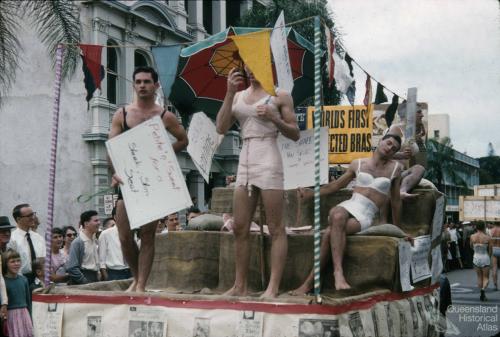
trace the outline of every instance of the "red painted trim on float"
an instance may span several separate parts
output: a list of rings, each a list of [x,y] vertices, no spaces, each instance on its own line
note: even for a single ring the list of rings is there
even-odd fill
[[[120,295],[116,296],[96,295],[65,295],[33,294],[33,302],[52,303],[85,303],[127,305],[146,305],[161,306],[173,308],[194,309],[207,309],[212,310],[216,309],[227,310],[249,310],[277,314],[320,314],[335,315],[350,311],[367,310],[379,302],[390,301],[394,301],[427,294],[439,287],[439,283],[428,287],[416,289],[410,292],[404,293],[392,293],[376,295],[366,299],[342,305],[295,304],[252,302],[220,301],[222,300],[211,301],[201,300],[181,300],[158,297],[134,296],[126,296]]]

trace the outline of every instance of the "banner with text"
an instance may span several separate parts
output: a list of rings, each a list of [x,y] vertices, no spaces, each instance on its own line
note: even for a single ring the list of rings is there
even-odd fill
[[[314,186],[315,182],[314,137],[314,130],[310,129],[300,132],[300,139],[296,142],[281,135],[278,136],[278,144],[283,162],[284,184],[284,189],[294,189],[298,187]],[[328,151],[327,147],[328,131],[326,128],[320,128],[320,183],[324,184],[328,183]]]
[[[134,229],[170,214],[193,205],[179,164],[161,118],[157,116],[144,122],[138,126],[107,141],[106,146],[116,173],[120,176],[124,183],[120,188],[122,192],[131,228]]]
[[[354,159],[370,157],[372,154],[372,124],[371,109],[372,105],[370,104],[370,109],[363,105],[355,106],[323,106],[323,111],[321,119],[321,126],[329,128],[328,137],[328,151],[330,164],[345,164],[350,163]],[[307,118],[307,128],[314,128],[313,121],[314,107],[308,107]]]
[[[211,119],[206,116],[202,111],[194,114],[189,125],[188,134],[189,145],[187,147],[187,151],[196,167],[207,183],[209,182],[210,171],[214,155],[224,136],[217,133],[216,128]]]

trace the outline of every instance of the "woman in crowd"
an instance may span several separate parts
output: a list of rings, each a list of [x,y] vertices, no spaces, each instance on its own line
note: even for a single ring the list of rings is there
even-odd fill
[[[492,274],[494,285],[494,289],[498,291],[498,266],[500,262],[500,223],[498,222],[497,221],[491,231],[492,253]]]
[[[76,237],[78,237],[76,229],[72,226],[70,225],[63,228],[64,240],[62,252],[66,257],[66,260],[69,255],[71,244]]]
[[[480,301],[486,301],[485,290],[487,288],[489,280],[490,259],[491,251],[491,238],[485,232],[485,222],[478,222],[476,225],[477,232],[471,236],[470,243],[471,241],[471,246],[474,252],[473,259],[473,264],[477,274],[478,287],[480,288]]]

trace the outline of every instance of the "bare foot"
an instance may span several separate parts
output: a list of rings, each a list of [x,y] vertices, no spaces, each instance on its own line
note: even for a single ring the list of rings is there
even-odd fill
[[[146,292],[145,286],[140,286],[138,284],[135,291],[139,293],[143,293]]]
[[[278,293],[277,291],[273,291],[268,289],[258,298],[263,299],[273,299],[277,297]]]
[[[308,284],[305,283],[300,286],[300,287],[288,292],[289,295],[294,296],[304,296],[308,294],[312,289],[312,287]]]
[[[225,296],[247,296],[247,290],[246,288],[242,288],[235,285],[234,286],[223,294]]]
[[[411,194],[407,192],[400,192],[400,197],[402,200],[407,199],[412,199],[417,197],[419,195],[417,194]]]
[[[352,288],[350,286],[345,279],[343,275],[343,274],[338,273],[340,274],[334,274],[335,285],[335,289],[338,290],[343,290]]]
[[[125,292],[135,292],[137,287],[137,283],[134,279],[134,282],[133,280],[130,286],[129,286]]]

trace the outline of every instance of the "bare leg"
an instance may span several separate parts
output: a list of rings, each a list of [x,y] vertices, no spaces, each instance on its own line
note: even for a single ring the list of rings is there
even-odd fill
[[[133,277],[133,281],[131,285],[126,291],[135,291],[137,286],[138,276],[138,261],[139,251],[131,230],[127,214],[123,200],[118,200],[116,206],[116,224],[119,235],[122,251],[123,255],[129,266]]]
[[[482,281],[482,272],[481,268],[475,267],[476,273],[477,274],[478,288],[481,289],[482,287],[483,282]]]
[[[271,252],[271,269],[270,280],[267,289],[261,297],[264,298],[273,298],[277,296],[287,256],[288,246],[287,236],[284,225],[282,222],[282,216],[284,192],[281,190],[262,190],[261,193],[265,210],[267,226],[268,225],[272,241]]]
[[[490,269],[489,267],[485,267],[483,268],[482,269],[482,288],[485,289],[488,287],[489,281],[489,273]]]
[[[402,179],[400,189],[400,193],[401,199],[416,197],[418,194],[411,194],[407,192],[411,191],[415,187],[416,187],[424,175],[425,173],[425,168],[422,166],[417,164],[404,171],[402,175]]]
[[[157,221],[154,221],[150,223],[141,227],[140,233],[141,245],[139,252],[138,263],[138,272],[136,292],[145,292],[145,288],[147,283],[148,278],[150,274],[154,256],[155,248],[155,236]]]
[[[233,201],[234,219],[235,253],[235,282],[232,288],[227,291],[224,295],[233,296],[247,296],[247,277],[249,261],[249,230],[252,218],[257,204],[258,194],[255,188],[252,192],[251,196],[248,196],[248,192],[246,188],[242,186],[235,188]]]
[[[343,260],[346,242],[346,235],[355,233],[360,231],[361,227],[358,221],[353,218],[349,218],[349,214],[343,207],[334,207],[330,212],[330,226],[332,227],[330,239],[331,244],[334,269],[335,288],[338,290],[345,289],[350,289],[350,286],[345,279],[343,268]]]
[[[320,251],[320,270],[324,270],[324,269],[331,259],[330,236],[331,229],[332,228],[328,227],[323,234],[321,242]],[[313,289],[314,285],[314,270],[313,268],[302,285],[288,294],[295,296],[305,295]]]

